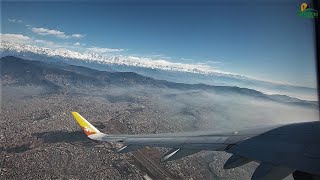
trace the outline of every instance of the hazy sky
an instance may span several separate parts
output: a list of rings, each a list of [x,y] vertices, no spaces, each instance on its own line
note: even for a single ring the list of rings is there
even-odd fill
[[[219,70],[270,81],[278,81],[291,84],[315,87],[315,63],[313,21],[297,16],[302,1],[291,0],[275,1],[233,1],[227,2],[220,0],[208,2],[189,1],[185,3],[169,1],[147,3],[143,1],[134,4],[127,1],[116,3],[110,1],[106,3],[86,1],[80,3],[68,2],[32,2],[22,3],[18,2],[2,3],[1,13],[2,21],[1,34],[18,34],[45,41],[71,45],[81,50],[89,48],[93,51],[102,53],[111,52],[129,55],[160,58],[173,62],[190,63],[203,63],[214,67]]]

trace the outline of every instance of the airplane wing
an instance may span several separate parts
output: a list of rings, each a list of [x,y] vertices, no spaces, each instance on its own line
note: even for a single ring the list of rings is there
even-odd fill
[[[227,161],[224,166],[225,170],[243,165],[252,161],[260,162],[260,164],[253,174],[252,179],[282,179],[296,171],[318,176],[320,175],[320,121],[282,125],[278,125],[244,130],[233,132],[222,132],[202,131],[178,133],[145,134],[133,135],[109,135],[101,132],[91,124],[77,112],[72,112],[75,119],[88,137],[93,140],[104,141],[114,143],[120,143],[124,146],[116,151],[124,153],[140,149],[146,146],[172,148],[161,158],[161,162],[174,160],[196,153],[202,150],[219,151],[224,151],[233,154]]]

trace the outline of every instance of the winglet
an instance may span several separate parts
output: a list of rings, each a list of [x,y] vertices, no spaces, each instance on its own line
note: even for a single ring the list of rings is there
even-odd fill
[[[77,112],[72,112],[72,114],[86,135],[88,136],[99,133],[101,132],[91,124]]]

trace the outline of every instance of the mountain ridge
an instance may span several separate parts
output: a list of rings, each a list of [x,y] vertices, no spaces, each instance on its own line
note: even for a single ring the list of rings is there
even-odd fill
[[[101,64],[106,65],[108,71],[110,70],[108,65],[116,66],[120,66],[120,69],[124,69],[125,72],[128,69],[125,67],[140,68],[144,68],[152,70],[168,71],[184,73],[190,73],[204,75],[212,75],[225,78],[232,80],[238,80],[245,81],[242,83],[251,83],[247,81],[252,81],[255,83],[269,83],[281,88],[290,87],[308,89],[315,89],[312,87],[307,87],[295,85],[287,84],[281,84],[260,80],[250,78],[242,75],[225,72],[221,72],[216,70],[197,67],[191,67],[169,66],[164,64],[158,63],[147,63],[143,61],[137,61],[134,56],[132,60],[129,57],[113,56],[112,55],[104,56],[95,53],[83,52],[83,53],[63,48],[54,49],[48,48],[9,42],[7,41],[1,41],[1,50],[3,54],[11,56],[26,56],[29,58],[35,56],[44,56],[52,58],[58,61],[63,62],[62,58],[66,61],[80,60],[86,62],[95,62],[101,65]]]
[[[239,94],[254,97],[261,98],[266,100],[295,105],[305,105],[314,107],[319,105],[316,101],[307,101],[285,95],[276,94],[268,95],[256,90],[247,88],[242,88],[235,86],[218,86],[203,84],[189,84],[172,82],[164,80],[159,80],[141,75],[134,72],[114,72],[100,71],[86,67],[71,65],[52,63],[53,62],[47,63],[40,61],[28,60],[19,58],[12,56],[8,56],[0,58],[1,69],[2,67],[1,75],[1,79],[8,78],[19,80],[19,83],[33,83],[37,84],[46,83],[51,85],[58,90],[60,87],[53,82],[58,80],[47,80],[56,75],[56,79],[62,79],[58,81],[64,81],[64,84],[81,85],[93,85],[99,87],[99,86],[114,85],[121,86],[142,85],[146,85],[156,87],[162,87],[175,89],[192,90],[204,90],[227,95],[231,93]]]

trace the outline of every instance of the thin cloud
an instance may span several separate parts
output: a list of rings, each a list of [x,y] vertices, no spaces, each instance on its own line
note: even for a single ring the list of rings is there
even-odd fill
[[[206,61],[207,64],[221,64],[223,62],[217,61],[213,61],[209,60],[211,61]]]
[[[16,22],[16,20],[14,19],[8,19],[9,22]]]
[[[0,34],[1,40],[2,41],[16,42],[21,43],[26,43],[30,41],[31,39],[30,37],[19,34]]]
[[[28,36],[27,36],[20,34],[0,34],[0,37],[1,41],[4,41],[12,43],[30,44],[39,44],[49,46],[57,45],[54,42],[45,40],[38,39],[34,39]]]
[[[23,21],[18,19],[10,18],[9,17],[8,21],[14,23],[22,23]]]
[[[51,35],[56,36],[60,38],[67,38],[67,36],[64,32],[56,30],[52,30],[44,28],[32,28],[32,32],[37,33],[37,34],[45,36],[46,35]]]
[[[78,34],[72,34],[71,37],[78,38],[82,38],[86,35]]]
[[[0,33],[1,44],[3,42],[9,42],[15,44],[16,44],[35,45],[39,47],[43,47],[55,49],[60,48],[75,49],[79,49],[79,48],[83,49],[83,46],[86,44],[82,44],[78,42],[73,44],[67,43],[57,43],[52,41],[41,39],[36,39],[25,35],[19,34],[2,34]]]
[[[43,28],[35,28],[35,27],[31,29],[32,31],[33,32],[40,35],[45,36],[50,35],[55,36],[59,38],[65,39],[70,38],[81,38],[85,36],[81,34],[74,34],[68,35],[64,32],[58,30]]]
[[[96,53],[105,53],[120,52],[125,50],[123,49],[109,48],[103,48],[95,47],[91,47],[86,49],[88,50],[88,51]]]
[[[33,42],[40,43],[48,45],[54,45],[55,43],[51,41],[41,40],[35,39],[37,40],[33,40],[35,41]]]

